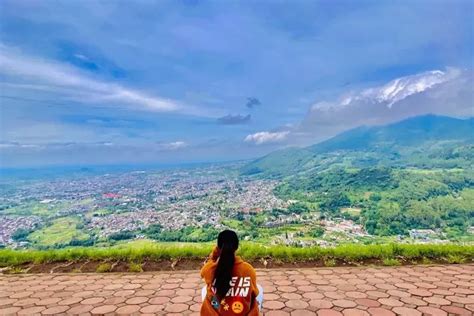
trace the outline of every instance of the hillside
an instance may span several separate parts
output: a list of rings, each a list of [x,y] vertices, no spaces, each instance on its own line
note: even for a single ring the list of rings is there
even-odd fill
[[[466,119],[459,119],[448,117],[430,115],[426,115],[407,119],[396,123],[383,126],[368,127],[364,126],[344,132],[328,140],[309,147],[310,151],[318,153],[334,151],[335,150],[361,150],[359,151],[396,147],[402,147],[419,146],[429,142],[451,141],[470,142],[474,142],[474,118]]]
[[[312,151],[307,148],[287,148],[272,153],[256,160],[249,164],[244,166],[241,170],[243,175],[253,175],[263,173],[270,177],[280,177],[298,172],[303,168],[304,169],[316,156]]]
[[[297,201],[290,211],[303,213],[319,212],[321,219],[337,220],[344,218],[362,226],[369,235],[384,236],[406,236],[418,229],[429,229],[432,238],[459,240],[471,237],[474,224],[474,174],[473,170],[474,152],[474,120],[443,117],[429,115],[410,119],[384,126],[358,128],[345,132],[326,141],[303,149],[291,149],[274,152],[245,166],[243,172],[259,178],[279,178],[279,182],[274,191],[278,198],[288,201]]]
[[[356,166],[371,165],[377,165],[390,166],[408,164],[414,165],[430,163],[433,168],[438,164],[447,165],[454,160],[460,157],[468,158],[472,161],[472,146],[474,142],[474,118],[462,119],[431,115],[411,118],[388,125],[371,127],[363,126],[341,133],[330,139],[305,148],[290,148],[274,152],[252,162],[242,168],[242,174],[247,175],[259,175],[265,177],[283,177],[313,169],[322,170],[332,167],[344,161]],[[437,156],[441,161],[436,161]],[[453,164],[461,163],[458,161]]]

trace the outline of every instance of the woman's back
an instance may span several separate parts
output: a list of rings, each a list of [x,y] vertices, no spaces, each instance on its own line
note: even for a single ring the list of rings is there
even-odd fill
[[[219,246],[219,239],[218,245],[211,254],[209,260],[201,270],[201,275],[206,284],[206,295],[201,308],[201,315],[258,315],[258,307],[255,300],[259,292],[256,282],[256,274],[253,267],[234,254],[239,244],[231,246],[232,252],[225,254],[226,251],[225,238],[237,238],[234,232],[228,231],[224,231],[219,236],[223,235],[224,242]]]

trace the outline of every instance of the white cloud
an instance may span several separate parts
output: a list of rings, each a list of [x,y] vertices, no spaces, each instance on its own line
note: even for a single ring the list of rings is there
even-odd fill
[[[286,139],[289,133],[289,131],[274,132],[262,131],[264,132],[258,132],[253,134],[247,135],[244,141],[247,142],[255,143],[255,144],[259,145],[267,143],[271,143],[280,142]]]
[[[0,74],[8,76],[21,81],[25,88],[36,86],[42,89],[46,87],[55,92],[66,94],[67,97],[79,101],[87,101],[101,103],[109,103],[114,102],[121,104],[140,107],[144,109],[163,112],[180,110],[185,111],[184,107],[174,100],[149,95],[143,92],[128,88],[121,85],[92,78],[72,67],[68,65],[36,58],[29,57],[0,44]]]
[[[184,148],[188,146],[188,145],[186,142],[182,141],[174,141],[176,142],[164,143],[160,143],[159,146],[161,149],[168,150],[176,150]]]
[[[44,148],[44,146],[36,144],[21,144],[17,142],[4,142],[0,143],[0,150],[5,150],[21,148],[22,149],[40,149]]]
[[[75,57],[81,60],[86,61],[90,61],[90,59],[86,56],[82,54],[74,54],[74,58]]]
[[[383,85],[369,88],[356,92],[353,91],[345,94],[338,100],[334,102],[329,102],[325,101],[319,102],[312,106],[312,110],[324,109],[348,106],[352,105],[358,102],[365,102],[380,103],[386,105],[389,109],[396,103],[412,95],[426,91],[438,85],[456,78],[462,74],[461,70],[454,68],[449,68],[445,71],[438,70],[428,71],[403,77],[397,78]]]

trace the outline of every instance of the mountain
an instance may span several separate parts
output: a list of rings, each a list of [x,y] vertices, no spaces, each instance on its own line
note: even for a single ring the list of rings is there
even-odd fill
[[[364,126],[349,130],[338,135],[330,139],[309,147],[310,151],[318,153],[337,150],[359,150],[374,149],[382,147],[395,146],[418,146],[429,141],[446,141],[450,140],[463,141],[474,141],[474,118],[464,119],[460,119],[442,116],[430,115],[426,115],[407,119],[402,121],[387,125],[370,127]]]
[[[469,153],[469,148],[462,147],[474,144],[474,118],[464,119],[432,115],[425,115],[406,119],[392,124],[371,127],[363,126],[346,131],[320,143],[304,148],[288,148],[271,153],[248,164],[242,168],[242,173],[246,175],[253,175],[258,174],[268,177],[282,177],[317,168],[322,169],[351,160],[353,166],[358,166],[362,164],[393,164],[410,161],[417,161],[429,158],[433,160],[444,155],[451,155],[453,151],[459,151],[464,155]]]
[[[304,166],[313,161],[316,156],[313,152],[306,148],[288,148],[276,151],[275,151],[244,166],[240,172],[244,175],[264,174],[270,177],[280,177],[300,171]]]

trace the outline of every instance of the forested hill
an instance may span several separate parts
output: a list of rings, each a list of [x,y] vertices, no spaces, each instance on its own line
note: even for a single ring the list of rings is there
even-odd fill
[[[328,140],[309,147],[310,150],[318,153],[336,150],[370,150],[392,146],[418,146],[431,141],[448,141],[452,140],[470,142],[474,142],[474,118],[462,119],[431,115],[426,115],[407,119],[396,123],[383,126],[367,127],[365,126],[356,128],[342,133]]]
[[[277,197],[289,201],[297,201],[298,212],[318,211],[321,217],[350,219],[363,226],[368,233],[381,236],[408,235],[412,229],[433,229],[439,237],[454,240],[470,240],[474,237],[470,232],[474,224],[474,119],[459,119],[429,115],[409,119],[389,125],[373,127],[361,127],[343,133],[321,143],[302,149],[292,148],[272,153],[245,166],[242,171],[246,176],[267,178],[280,178],[279,184],[274,191]]]
[[[340,165],[355,167],[376,166],[389,166],[437,168],[466,166],[474,161],[474,118],[462,119],[431,115],[413,117],[390,125],[370,127],[362,126],[342,133],[326,141],[304,148],[289,148],[274,152],[250,163],[242,168],[242,174],[247,175],[259,175],[265,177],[283,177],[311,170],[323,170]]]

